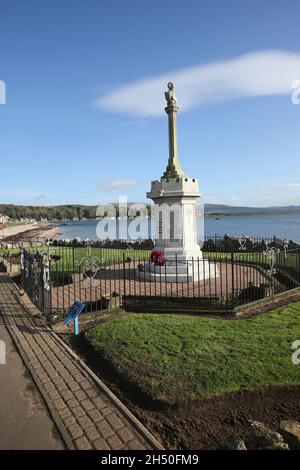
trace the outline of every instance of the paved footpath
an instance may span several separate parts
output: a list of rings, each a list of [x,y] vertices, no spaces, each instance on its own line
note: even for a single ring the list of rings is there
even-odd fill
[[[1,389],[0,412],[0,450],[54,450],[65,449],[65,445],[61,438],[41,396],[22,360],[9,333],[0,318],[0,340],[5,342],[6,348],[6,364],[0,364],[0,381]]]
[[[42,320],[34,318],[25,306],[21,303],[16,286],[6,274],[0,272],[0,315],[13,339],[20,354],[47,404],[50,413],[68,448],[73,449],[125,450],[152,449],[163,449],[160,444],[113,394],[59,338],[45,324]]]

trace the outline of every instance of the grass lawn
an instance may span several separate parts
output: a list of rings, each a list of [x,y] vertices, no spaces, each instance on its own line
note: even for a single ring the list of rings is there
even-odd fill
[[[49,250],[52,255],[56,255],[60,257],[59,261],[55,263],[63,267],[67,270],[71,268],[73,261],[78,262],[87,256],[87,247],[75,247],[74,252],[72,247],[64,246],[51,246],[50,248],[45,245],[37,247],[28,247],[25,249],[34,253],[37,251],[42,253]],[[138,261],[148,260],[150,256],[151,250],[143,249],[136,249],[132,250],[128,249],[110,248],[99,248],[91,247],[91,255],[109,262],[119,262],[129,257]],[[269,265],[269,261],[267,260],[266,256],[260,253],[235,252],[233,260],[264,265]],[[292,250],[288,252],[286,258],[283,252],[277,257],[277,265],[293,267],[298,267],[300,258],[297,250]],[[204,258],[209,259],[226,260],[230,261],[232,254],[227,252],[203,252]],[[22,250],[18,248],[9,249],[0,248],[0,255],[18,253]]]
[[[49,251],[51,255],[55,255],[59,257],[59,261],[52,261],[53,269],[69,271],[73,271],[73,263],[79,264],[81,260],[87,257],[87,247],[76,247],[73,252],[72,247],[56,246],[47,247],[45,244],[44,246],[34,247],[27,247],[26,250],[34,253],[38,252],[43,253]],[[148,260],[150,256],[151,250],[146,250],[142,249],[138,250],[107,248],[91,248],[90,252],[92,257],[96,257],[106,262],[118,263],[123,261],[123,259],[130,258],[137,260]],[[20,248],[12,248],[8,249],[0,248],[0,255],[16,254],[22,251]]]
[[[276,265],[279,267],[285,268],[287,267],[291,268],[298,269],[300,260],[299,251],[297,250],[289,250],[286,255],[282,251],[278,256],[277,254]],[[235,252],[234,255],[234,260],[248,263],[252,263],[264,266],[269,266],[270,263],[266,256],[262,253]],[[210,259],[231,260],[232,254],[225,252],[203,252],[204,258]]]
[[[129,314],[97,326],[86,333],[87,338],[112,364],[123,375],[154,398],[171,402],[192,399],[224,392],[235,391],[241,388],[254,389],[270,384],[300,384],[300,365],[294,365],[291,360],[293,342],[300,338],[300,302],[250,319],[240,320],[227,320],[208,318],[169,315],[137,314]]]
[[[73,249],[68,247],[50,247],[50,254],[59,256],[59,260],[51,263],[53,272],[57,271],[68,271],[73,272],[73,267],[75,272],[82,272],[82,260],[86,258],[88,255],[87,249],[83,247],[76,247],[73,253]],[[123,259],[131,258],[137,260],[147,260],[150,255],[150,251],[146,250],[133,250],[125,249],[103,248],[91,248],[90,253],[91,257],[95,257],[107,264],[118,264],[123,262]]]
[[[123,258],[131,258],[140,261],[147,261],[151,255],[151,250],[142,249],[138,250],[107,248],[91,248],[91,255],[103,260],[110,262],[122,262]],[[73,248],[61,246],[59,247],[51,246],[50,248],[45,245],[44,246],[34,247],[27,247],[26,250],[33,253],[38,252],[42,253],[49,251],[53,255],[57,255],[60,259],[56,263],[61,267],[63,266],[65,270],[70,269],[73,265]],[[234,260],[243,262],[252,263],[269,266],[269,262],[266,257],[266,256],[261,253],[243,253],[239,252],[234,254]],[[299,263],[299,255],[295,252],[288,252],[286,259],[283,253],[277,260],[277,264],[292,267],[297,267]],[[231,257],[231,253],[223,252],[203,252],[203,258],[223,261],[227,259],[230,263]],[[87,249],[84,247],[76,247],[74,250],[74,261],[78,262],[87,256]],[[0,248],[0,255],[20,253],[21,249],[19,248],[9,248],[11,249]]]

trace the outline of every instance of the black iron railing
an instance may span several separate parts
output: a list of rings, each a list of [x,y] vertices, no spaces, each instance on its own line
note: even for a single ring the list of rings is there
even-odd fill
[[[224,311],[300,286],[300,248],[283,252],[274,251],[273,259],[267,253],[231,252],[209,252],[203,253],[203,258],[192,259],[188,261],[172,260],[165,259],[162,265],[156,265],[150,261],[148,250],[141,251],[125,250],[120,257],[119,252],[101,248],[61,247],[49,247],[48,251],[32,253],[25,250],[21,256],[21,284],[34,302],[46,313],[58,318],[63,318],[73,303],[77,300],[85,303],[87,312],[99,311],[120,306],[131,310],[198,311],[216,310]]]
[[[150,259],[151,245],[149,241],[143,245],[119,241],[112,243],[97,242],[79,243],[75,241],[70,242],[39,240],[37,244],[28,244],[28,239],[9,247],[0,247],[0,264],[12,275],[18,275],[20,284],[43,313],[53,320],[64,318],[71,305],[77,300],[86,303],[86,313],[110,309],[118,306],[132,310],[157,311],[227,311],[239,306],[289,290],[300,285],[300,247],[293,242],[276,238],[243,240],[215,236],[213,242],[209,237],[203,249],[203,257],[187,261],[163,259],[161,263],[152,263]]]

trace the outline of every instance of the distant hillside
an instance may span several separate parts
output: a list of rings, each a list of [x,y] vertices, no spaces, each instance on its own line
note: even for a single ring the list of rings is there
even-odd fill
[[[205,215],[242,215],[275,214],[296,214],[300,215],[300,206],[266,207],[240,207],[218,204],[205,204]]]
[[[55,220],[92,219],[96,217],[96,206],[74,205],[45,206],[28,206],[22,205],[0,204],[0,214],[7,216],[12,220],[30,219],[34,219],[38,221],[42,220],[46,220],[50,221]]]
[[[5,204],[0,204],[0,214],[7,216],[12,220],[29,219],[34,219],[38,221],[51,221],[92,219],[96,219],[96,212],[97,206],[77,205],[74,204],[54,206],[32,206]],[[205,215],[210,216],[241,215],[276,214],[287,214],[287,213],[300,215],[300,206],[272,207],[240,207],[218,204],[205,204]],[[112,203],[115,207],[118,216],[118,203]],[[133,204],[138,203],[128,202],[128,207]],[[148,210],[150,214],[150,205],[147,204]],[[103,204],[105,207],[107,204]]]

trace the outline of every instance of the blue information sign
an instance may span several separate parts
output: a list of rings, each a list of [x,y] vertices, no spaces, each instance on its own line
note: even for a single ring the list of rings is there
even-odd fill
[[[68,325],[73,322],[74,322],[74,334],[77,335],[79,331],[78,324],[78,318],[80,314],[84,310],[85,306],[86,305],[80,302],[81,301],[76,301],[71,307],[67,316],[64,322],[64,324]]]

